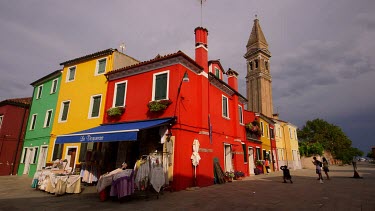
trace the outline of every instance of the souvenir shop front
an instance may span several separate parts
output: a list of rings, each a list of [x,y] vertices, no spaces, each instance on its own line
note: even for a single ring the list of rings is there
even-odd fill
[[[132,186],[136,189],[143,190],[151,186],[159,193],[162,186],[167,187],[173,179],[173,144],[174,138],[169,132],[169,128],[174,123],[174,118],[165,118],[152,120],[111,124],[104,124],[95,128],[70,134],[58,136],[56,140],[56,144],[72,143],[81,143],[79,154],[79,163],[74,171],[79,172],[83,183],[97,184],[98,193],[110,187],[112,196],[122,197],[133,193],[133,188],[128,188]],[[117,190],[122,188],[128,189],[127,191]]]

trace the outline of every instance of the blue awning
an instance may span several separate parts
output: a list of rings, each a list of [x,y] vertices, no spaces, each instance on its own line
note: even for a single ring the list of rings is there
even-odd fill
[[[137,141],[137,134],[140,130],[144,129],[151,128],[167,124],[173,118],[166,118],[164,119],[151,120],[143,121],[131,122],[112,124],[105,124],[86,130],[64,135],[58,135],[55,144],[71,143],[75,143],[102,142],[125,141]]]

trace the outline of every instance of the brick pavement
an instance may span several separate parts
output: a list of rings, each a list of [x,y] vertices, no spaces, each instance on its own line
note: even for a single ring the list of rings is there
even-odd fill
[[[24,176],[0,176],[0,210],[84,210],[88,209],[101,210],[133,209],[138,210],[341,210],[375,210],[375,164],[358,163],[358,170],[363,179],[352,179],[353,171],[351,166],[330,166],[332,180],[324,180],[324,184],[320,184],[315,173],[314,169],[306,169],[291,171],[294,183],[282,183],[281,172],[274,172],[267,175],[259,175],[246,178],[241,181],[206,187],[191,191],[166,192],[157,199],[153,196],[149,198],[136,198],[122,202],[109,200],[101,203],[94,187],[86,187],[82,193],[57,196],[30,188],[31,179]]]

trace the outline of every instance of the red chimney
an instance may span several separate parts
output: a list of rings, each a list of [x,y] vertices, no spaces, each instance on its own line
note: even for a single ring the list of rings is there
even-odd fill
[[[195,60],[199,65],[203,67],[205,72],[208,73],[208,47],[207,43],[208,31],[206,28],[201,27],[197,27],[196,29],[195,27]]]
[[[229,68],[226,74],[228,75],[228,85],[234,89],[234,90],[238,91],[238,81],[237,79],[238,73],[230,68]]]

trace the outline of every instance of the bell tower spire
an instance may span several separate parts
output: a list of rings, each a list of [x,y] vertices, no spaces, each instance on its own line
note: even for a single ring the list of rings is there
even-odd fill
[[[246,47],[247,51],[244,57],[246,60],[247,66],[246,87],[248,102],[248,109],[255,112],[261,113],[268,117],[272,118],[273,116],[272,86],[272,78],[270,72],[270,60],[271,54],[268,48],[268,44],[261,28],[259,21],[256,15],[255,17],[253,25]]]

